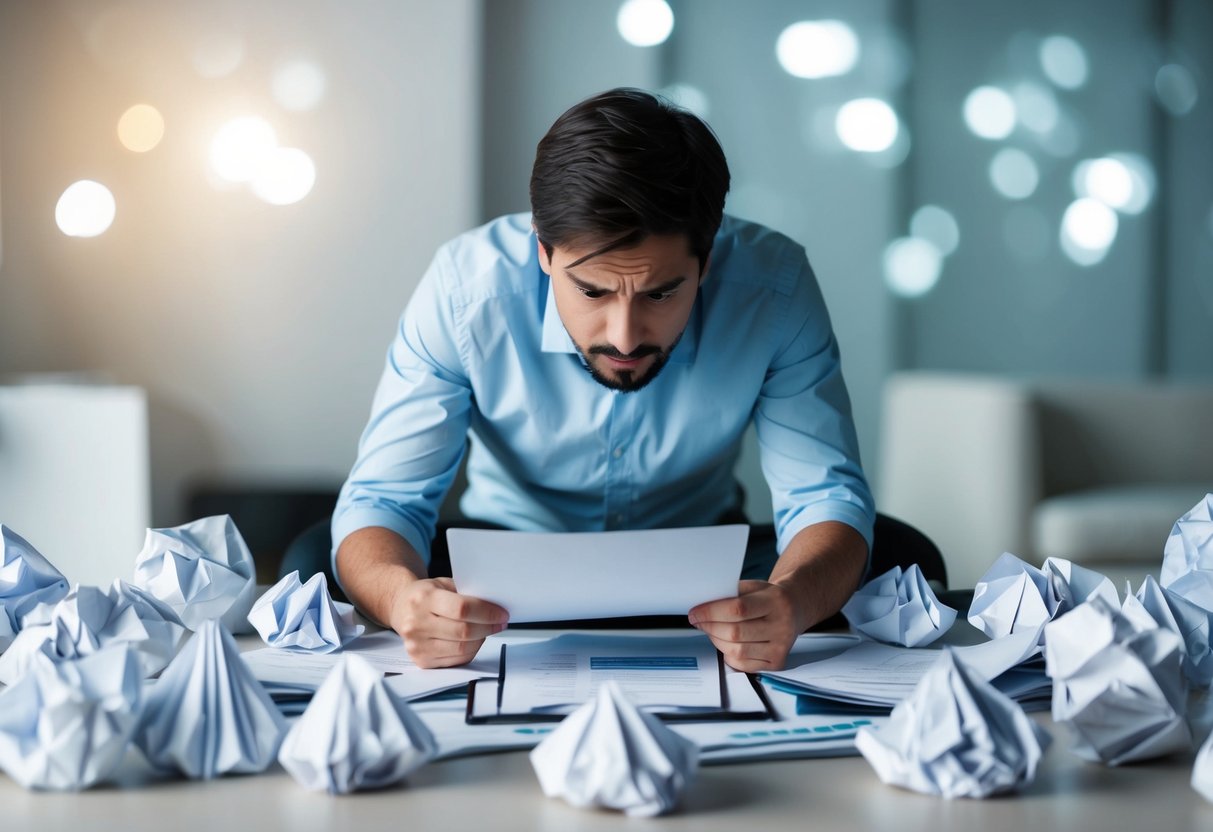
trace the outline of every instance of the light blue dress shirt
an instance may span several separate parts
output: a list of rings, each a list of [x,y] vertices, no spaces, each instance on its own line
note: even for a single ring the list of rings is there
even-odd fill
[[[428,562],[439,507],[455,476],[469,436],[468,487],[459,504],[465,515],[523,531],[583,531],[711,525],[738,502],[734,472],[744,430],[754,421],[764,474],[772,492],[778,551],[808,525],[834,519],[856,528],[871,545],[874,507],[863,473],[837,346],[820,291],[801,245],[760,225],[725,216],[686,330],[657,379],[637,392],[615,392],[592,380],[558,314],[547,276],[540,269],[529,213],[502,217],[441,247],[402,315],[359,447],[358,458],[341,492],[331,527],[335,552],[343,538],[363,527],[380,526],[402,535]]]

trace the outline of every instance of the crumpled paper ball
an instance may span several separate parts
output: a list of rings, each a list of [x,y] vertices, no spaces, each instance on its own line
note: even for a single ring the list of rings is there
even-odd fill
[[[56,661],[78,658],[92,654],[111,644],[128,643],[136,649],[143,675],[153,675],[165,667],[174,655],[185,628],[171,608],[124,581],[117,580],[106,593],[95,587],[78,585],[54,605],[42,603],[25,617],[23,630],[0,658],[0,683],[13,684],[25,673],[35,655],[44,655]]]
[[[306,789],[344,794],[362,789],[382,788],[399,782],[437,754],[436,740],[405,700],[385,687],[383,673],[355,653],[343,656],[318,689],[303,715],[290,729],[278,753],[278,761]]]
[[[1159,582],[1164,587],[1169,587],[1184,574],[1196,570],[1213,570],[1213,492],[1177,520],[1170,533],[1164,547],[1164,555]]]
[[[0,652],[5,651],[23,627],[22,619],[40,603],[54,603],[67,594],[69,587],[63,575],[26,540],[4,524],[0,523]]]
[[[0,694],[0,768],[26,789],[57,790],[80,790],[106,779],[121,763],[140,714],[142,684],[138,660],[128,645],[118,644],[80,659],[56,663],[45,656],[37,656],[29,673]]]
[[[957,611],[940,603],[917,564],[912,564],[904,573],[899,565],[870,581],[855,593],[842,609],[842,613],[855,631],[878,641],[909,647],[918,647],[930,644],[944,634],[954,623]]]
[[[1159,585],[1151,576],[1146,576],[1135,597],[1127,592],[1122,611],[1134,618],[1137,610],[1147,615],[1154,624],[1170,630],[1181,637],[1185,654],[1182,661],[1183,671],[1190,684],[1196,687],[1208,687],[1213,679],[1213,655],[1210,651],[1210,638],[1213,633],[1213,611],[1207,610],[1176,594],[1170,589]]]
[[[596,807],[620,810],[631,816],[653,816],[674,810],[698,767],[698,747],[661,723],[656,717],[636,709],[613,680],[599,686],[596,696],[564,719],[529,755],[545,795],[560,798],[579,808]]]
[[[1182,642],[1174,632],[1122,612],[1098,596],[1045,626],[1046,673],[1054,680],[1052,712],[1055,722],[1070,724],[1075,737],[1074,751],[1082,758],[1114,766],[1189,749],[1192,738],[1185,718],[1187,691],[1181,670]]]
[[[1208,801],[1213,803],[1213,734],[1210,734],[1196,755],[1191,778],[1191,786]]]
[[[1048,622],[1093,597],[1101,597],[1119,607],[1119,597],[1111,581],[1099,573],[1060,558],[1047,558],[1040,570],[1010,553],[1004,553],[977,583],[968,616],[969,623],[991,638],[997,638],[1025,630],[1040,630]]]
[[[256,601],[247,618],[268,645],[303,652],[328,653],[340,648],[362,635],[366,628],[354,622],[354,605],[332,601],[324,573],[316,573],[305,583],[300,583],[298,571],[294,571],[280,580]]]
[[[255,568],[251,553],[229,514],[200,519],[177,527],[148,530],[143,547],[136,560],[134,583],[171,607],[189,630],[197,630],[205,620],[221,619],[229,631],[239,633],[251,631],[247,619],[255,595]]]
[[[1032,782],[1041,759],[1051,740],[1047,732],[1027,717],[1023,708],[989,684],[961,661],[948,647],[916,686],[912,694],[893,709],[889,722],[880,728],[862,727],[856,738],[856,746],[883,782],[919,792],[950,798],[962,797],[981,798],[1017,789]]]
[[[215,619],[204,621],[199,628],[157,680],[147,698],[144,716],[133,739],[151,764],[164,769],[176,769],[193,779],[209,779],[225,773],[251,773],[263,771],[274,761],[287,726],[276,706],[245,664],[230,633]]]

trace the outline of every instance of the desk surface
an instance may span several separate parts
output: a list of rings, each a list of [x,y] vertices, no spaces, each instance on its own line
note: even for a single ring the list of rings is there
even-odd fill
[[[0,829],[186,832],[190,830],[376,830],[537,830],[682,829],[707,830],[855,830],[1017,832],[1028,830],[1147,830],[1151,832],[1213,830],[1213,807],[1188,785],[1194,753],[1115,769],[1084,762],[1070,752],[1068,733],[1042,714],[1036,716],[1055,736],[1034,784],[1017,795],[984,800],[943,800],[884,786],[861,757],[745,763],[701,768],[679,813],[656,819],[630,819],[616,813],[579,810],[543,796],[525,751],[440,761],[421,768],[401,788],[337,797],[305,791],[276,765],[263,775],[227,777],[208,782],[163,780],[137,767],[128,768],[121,783],[74,794],[28,792],[0,775]]]

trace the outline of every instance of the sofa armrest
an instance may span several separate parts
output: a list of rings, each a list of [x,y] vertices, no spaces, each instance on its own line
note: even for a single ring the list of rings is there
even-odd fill
[[[1029,557],[1031,508],[1041,497],[1040,437],[1030,387],[1015,381],[984,376],[931,372],[904,372],[891,375],[884,388],[877,509],[913,524],[934,540],[944,555],[953,587],[971,587],[1001,552],[1009,551]]]

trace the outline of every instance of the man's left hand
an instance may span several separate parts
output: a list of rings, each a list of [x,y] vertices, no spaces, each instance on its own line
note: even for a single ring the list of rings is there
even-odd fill
[[[796,639],[804,629],[791,592],[783,585],[766,581],[746,580],[739,582],[739,596],[705,603],[690,609],[688,616],[691,624],[707,634],[730,666],[739,671],[754,672],[781,670]]]

